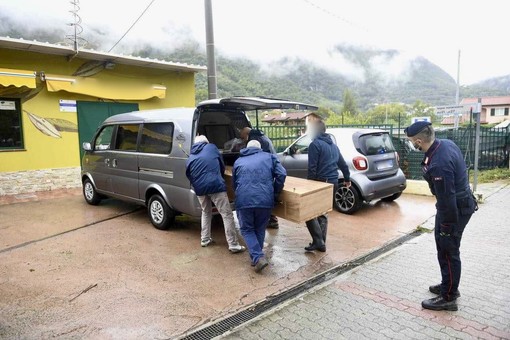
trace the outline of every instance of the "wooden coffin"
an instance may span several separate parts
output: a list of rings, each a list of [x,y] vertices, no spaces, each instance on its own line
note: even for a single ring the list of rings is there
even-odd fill
[[[273,210],[273,214],[284,219],[298,223],[302,223],[332,210],[333,190],[333,185],[328,183],[313,181],[295,177],[287,176],[283,190],[279,197],[280,203]],[[232,168],[227,166],[225,173],[225,177],[228,195],[230,199],[234,199],[234,194],[231,175]]]

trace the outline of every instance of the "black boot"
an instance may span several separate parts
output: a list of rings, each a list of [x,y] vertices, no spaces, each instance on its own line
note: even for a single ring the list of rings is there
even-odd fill
[[[308,251],[318,250],[322,252],[326,252],[326,248],[324,242],[322,238],[322,232],[320,227],[317,221],[317,219],[312,219],[314,220],[307,221],[306,224],[313,241],[311,242],[313,243],[306,247],[305,246],[305,250]]]
[[[321,230],[322,237],[324,244],[326,244],[326,240],[328,227],[328,216],[326,215],[322,215],[318,217],[317,216],[317,220]]]
[[[442,296],[440,296],[422,301],[422,308],[432,310],[439,311],[445,310],[450,311],[457,311],[458,307],[455,300],[448,301],[443,298]]]
[[[440,295],[441,293],[441,284],[436,284],[438,285],[430,286],[429,287],[429,291],[437,295]],[[461,295],[459,289],[451,294],[451,299],[454,300],[460,297]]]

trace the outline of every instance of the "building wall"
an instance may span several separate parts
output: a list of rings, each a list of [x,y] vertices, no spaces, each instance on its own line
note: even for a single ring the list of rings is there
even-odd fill
[[[96,101],[103,99],[64,91],[49,92],[43,82],[43,89],[36,96],[21,104],[22,114],[22,125],[24,150],[0,150],[0,171],[2,179],[0,183],[0,195],[43,190],[51,190],[61,187],[69,187],[80,185],[79,174],[80,165],[78,131],[60,131],[60,139],[45,134],[33,124],[29,118],[28,112],[44,119],[61,119],[77,127],[78,121],[76,112],[60,112],[59,100]],[[170,107],[195,107],[194,72],[177,72],[121,65],[115,65],[113,70],[104,70],[90,78],[96,79],[98,83],[106,82],[111,86],[122,87],[134,87],[138,83],[160,84],[167,87],[165,99],[155,98],[140,100],[117,101],[124,102],[138,103],[140,110]],[[31,52],[0,49],[0,68],[20,70],[30,70],[68,77],[76,78],[71,75],[86,61],[76,57],[69,63],[65,57],[40,54]],[[69,176],[74,178],[69,181]]]
[[[487,123],[492,124],[496,124],[510,119],[510,115],[502,116],[501,115],[497,116],[491,116],[491,109],[503,109],[507,108],[507,110],[510,110],[510,103],[506,106],[488,106],[484,109],[486,109],[486,119]]]

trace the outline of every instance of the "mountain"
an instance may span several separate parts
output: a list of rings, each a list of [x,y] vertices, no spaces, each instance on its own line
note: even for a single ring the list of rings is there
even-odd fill
[[[218,93],[219,97],[239,95],[252,95],[282,98],[313,103],[324,107],[337,108],[341,105],[344,91],[348,89],[353,94],[360,109],[365,110],[377,103],[399,102],[410,104],[420,100],[430,105],[452,105],[455,101],[456,84],[454,79],[439,67],[423,57],[409,57],[396,50],[387,50],[368,48],[350,45],[339,45],[329,52],[328,62],[306,60],[298,57],[286,57],[269,64],[265,64],[246,58],[231,57],[218,50],[216,57]],[[207,64],[205,49],[196,41],[189,39],[185,44],[173,49],[150,45],[138,45],[125,53],[145,57],[203,65]],[[0,14],[0,36],[39,40],[55,43],[63,40],[64,31],[52,29],[34,29],[19,27],[9,18]],[[460,87],[460,97],[504,95],[509,93],[510,80],[510,76],[490,79],[474,85]],[[196,75],[196,96],[197,102],[207,98],[207,74],[203,72]],[[89,44],[86,48],[97,49],[101,46],[102,33],[92,29],[85,37]]]
[[[360,108],[364,110],[377,103],[398,102],[412,104],[418,100],[434,106],[455,104],[456,81],[442,69],[423,57],[403,58],[398,50],[380,50],[341,45],[336,47],[336,52],[350,68],[357,70],[357,77],[339,68],[325,67],[310,61],[297,58],[284,58],[266,66],[249,59],[228,57],[220,53],[216,55],[218,92],[219,96],[250,95],[268,96],[310,102],[329,107],[341,105],[344,90],[348,89],[353,93]],[[142,56],[153,56],[192,63],[206,64],[206,56],[197,42],[182,47],[170,53],[147,47],[137,51]],[[510,86],[509,77],[493,78],[477,85],[460,87],[460,97],[504,95],[508,93],[504,86]],[[206,99],[207,92],[206,74],[198,74],[197,79],[197,100]]]
[[[510,75],[506,75],[506,76],[497,77],[488,79],[481,82],[476,83],[474,87],[489,88],[497,89],[506,93],[504,94],[510,94]]]

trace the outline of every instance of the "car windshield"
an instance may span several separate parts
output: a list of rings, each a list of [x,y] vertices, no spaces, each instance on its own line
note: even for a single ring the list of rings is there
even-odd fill
[[[363,148],[365,155],[370,156],[370,155],[383,154],[395,151],[391,138],[388,133],[381,133],[379,134],[374,134],[364,135],[360,137],[360,143]]]

